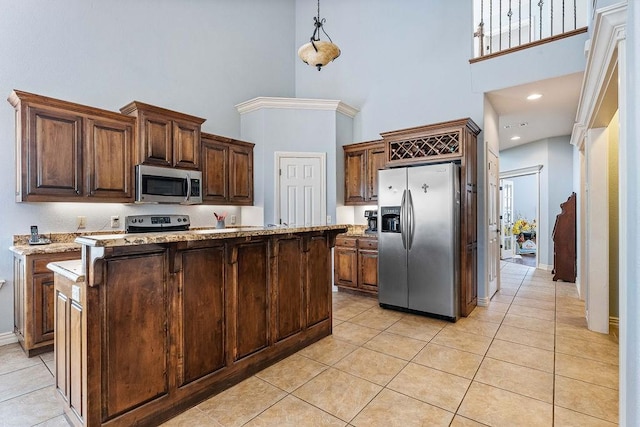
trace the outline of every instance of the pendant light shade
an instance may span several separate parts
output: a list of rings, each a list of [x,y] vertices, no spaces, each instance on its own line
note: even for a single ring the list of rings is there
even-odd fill
[[[319,72],[322,67],[326,65],[330,62],[339,57],[341,52],[337,45],[333,43],[331,39],[324,29],[323,26],[326,20],[320,18],[320,13],[319,0],[318,1],[318,16],[314,17],[314,21],[315,28],[309,42],[300,47],[298,51],[298,55],[303,61],[309,65],[316,66]],[[320,29],[326,35],[329,41],[320,41]]]

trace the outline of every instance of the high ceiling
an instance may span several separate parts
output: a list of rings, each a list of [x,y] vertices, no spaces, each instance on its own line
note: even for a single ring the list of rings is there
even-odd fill
[[[499,144],[500,150],[555,136],[571,135],[574,123],[580,95],[583,72],[494,91],[487,94],[489,100],[499,116]],[[542,94],[542,97],[536,100],[527,100],[527,96],[534,93]],[[515,136],[520,136],[519,140],[511,140]]]

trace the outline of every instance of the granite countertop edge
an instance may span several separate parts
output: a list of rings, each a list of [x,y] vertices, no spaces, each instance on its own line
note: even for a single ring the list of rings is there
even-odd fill
[[[18,255],[27,255],[50,254],[55,253],[80,252],[82,246],[80,244],[73,242],[68,242],[64,243],[54,243],[43,245],[14,245],[9,247],[10,251]]]
[[[98,235],[77,237],[75,241],[76,243],[92,247],[100,247],[133,246],[137,245],[171,243],[176,242],[209,240],[243,238],[259,236],[280,235],[293,234],[320,231],[346,231],[348,225],[326,225],[322,226],[300,227],[252,227],[217,229],[201,229],[173,232],[140,233],[130,234]]]

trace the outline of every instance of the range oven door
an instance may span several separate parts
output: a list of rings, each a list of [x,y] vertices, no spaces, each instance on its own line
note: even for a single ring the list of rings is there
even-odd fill
[[[184,204],[197,204],[202,203],[202,195],[201,190],[202,176],[202,172],[144,165],[136,165],[136,202],[141,203],[161,203]]]

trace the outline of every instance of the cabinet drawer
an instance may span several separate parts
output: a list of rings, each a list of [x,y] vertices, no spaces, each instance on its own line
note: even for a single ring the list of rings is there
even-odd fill
[[[378,248],[378,243],[377,239],[359,239],[358,242],[358,248],[362,249],[366,249],[377,250]]]
[[[355,248],[356,246],[357,240],[356,238],[344,237],[337,237],[336,240],[336,246],[348,247],[352,247]]]
[[[37,258],[33,260],[33,274],[47,273],[51,273],[52,272],[46,268],[47,264],[52,261],[50,258]]]

